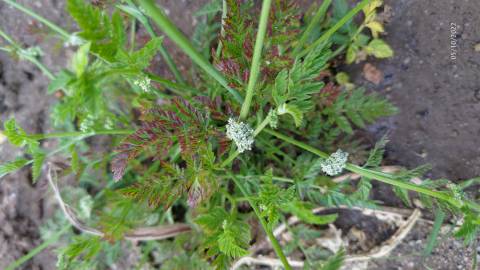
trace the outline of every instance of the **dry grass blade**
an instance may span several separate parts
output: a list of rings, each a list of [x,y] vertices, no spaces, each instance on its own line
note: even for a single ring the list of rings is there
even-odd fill
[[[188,232],[192,229],[187,224],[179,223],[169,225],[165,225],[153,227],[147,227],[137,228],[128,233],[124,237],[125,239],[133,241],[139,241],[160,240],[170,238],[182,233]],[[51,163],[48,167],[47,179],[51,187],[54,192],[55,198],[67,219],[71,224],[73,226],[84,233],[93,235],[103,237],[104,233],[97,229],[88,226],[77,217],[73,208],[66,204],[62,198],[57,183],[57,174]]]

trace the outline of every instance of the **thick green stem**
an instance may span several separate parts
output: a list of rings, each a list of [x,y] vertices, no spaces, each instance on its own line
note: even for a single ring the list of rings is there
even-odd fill
[[[294,50],[293,51],[293,55],[295,55],[299,53],[303,48],[306,42],[310,36],[313,30],[317,27],[320,22],[324,17],[326,12],[330,5],[332,0],[324,0],[323,2],[312,19],[304,32],[296,45]]]
[[[44,18],[33,11],[17,3],[16,1],[12,0],[1,0],[23,12],[35,19],[44,24],[48,27],[55,32],[56,32],[61,35],[63,39],[67,40],[70,38],[70,34],[66,31],[63,29],[59,27],[54,23]]]
[[[29,260],[38,254],[51,245],[57,242],[59,238],[69,230],[70,230],[71,226],[72,225],[68,224],[59,231],[51,236],[51,237],[41,244],[28,252],[28,253],[19,259],[9,265],[5,270],[12,270],[16,269]]]
[[[368,169],[352,164],[348,163],[345,168],[352,172],[368,178],[372,179],[405,189],[424,194],[446,202],[458,208],[462,207],[462,203],[444,192],[433,190],[410,183],[397,180],[393,175]],[[328,158],[329,155],[309,145],[294,139],[290,137],[270,129],[264,129],[265,132],[274,136],[282,140],[305,150],[323,158]],[[480,212],[480,206],[474,202],[470,201],[465,201],[466,204],[473,209]]]
[[[147,18],[137,8],[131,0],[125,0],[128,6],[122,5],[117,5],[117,9],[118,8],[134,17],[144,26],[146,30],[152,38],[158,37],[157,36],[150,24]],[[159,48],[160,53],[168,67],[174,76],[177,83],[185,84],[186,83],[171,56],[166,49],[162,44]]]
[[[200,67],[208,74],[223,86],[226,90],[232,94],[235,100],[240,103],[244,100],[237,91],[229,86],[227,81],[219,71],[214,68],[212,64],[207,61],[203,57],[194,47],[187,38],[170,20],[151,0],[139,0],[140,6],[145,10],[147,15],[152,18],[152,19],[170,39],[178,45],[192,60],[195,63]]]
[[[260,71],[260,62],[262,53],[263,45],[267,27],[270,8],[271,4],[271,0],[264,0],[262,6],[261,14],[255,43],[254,52],[251,65],[248,83],[247,85],[246,96],[241,108],[240,117],[241,120],[245,119],[248,115],[256,84]]]
[[[76,137],[85,136],[106,135],[128,135],[133,133],[134,131],[133,130],[123,129],[120,129],[116,130],[103,130],[88,132],[79,132],[81,131],[69,132],[50,133],[44,134],[36,134],[28,135],[28,138],[36,140],[50,139],[59,138]]]
[[[250,196],[246,190],[243,186],[234,175],[232,178],[236,185],[244,195],[247,199],[249,203],[261,224],[270,241],[275,252],[283,264],[286,270],[293,270],[289,263],[279,243],[273,234],[271,227],[270,227],[262,216],[260,210],[254,202],[252,201]]]
[[[305,49],[298,54],[297,56],[301,57],[307,54],[309,51],[323,43],[329,40],[330,37],[338,30],[349,21],[368,4],[371,0],[362,0],[356,7],[351,10],[334,25],[329,29],[313,43]]]

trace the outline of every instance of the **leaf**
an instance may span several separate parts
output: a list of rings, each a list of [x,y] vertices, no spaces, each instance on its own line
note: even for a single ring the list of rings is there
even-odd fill
[[[75,145],[73,145],[70,147],[71,161],[71,166],[72,170],[74,173],[78,173],[80,168],[80,163],[77,151],[75,149]]]
[[[7,120],[4,124],[4,128],[3,135],[5,135],[10,142],[11,143],[16,146],[21,147],[27,145],[31,147],[38,145],[38,143],[36,140],[29,138],[25,131],[16,123],[15,119],[11,119]]]
[[[0,165],[0,178],[4,177],[4,176],[21,168],[25,166],[29,161],[30,160],[22,159],[17,159],[17,160]]]
[[[88,55],[90,50],[91,44],[92,43],[88,42],[79,47],[79,48],[72,58],[72,68],[75,72],[75,73],[78,79],[82,76],[86,69],[88,64]]]
[[[116,56],[117,60],[118,60],[129,68],[134,69],[141,71],[148,67],[162,44],[164,38],[158,37],[152,39],[142,48],[130,54],[122,50],[118,52],[120,53]]]
[[[54,93],[56,91],[61,89],[65,89],[67,86],[74,78],[73,74],[66,70],[61,70],[50,83],[48,87],[47,93],[50,94]]]
[[[373,38],[377,38],[379,33],[383,33],[384,32],[384,28],[382,24],[380,22],[374,21],[372,21],[368,23],[367,22],[366,27],[367,27],[371,30]]]
[[[353,130],[347,118],[343,116],[340,115],[335,118],[335,121],[339,128],[343,130],[344,131],[349,134],[353,134]]]
[[[285,103],[279,107],[277,111],[278,115],[288,114],[291,115],[294,120],[296,126],[299,127],[301,126],[303,119],[303,113],[297,106],[293,105],[285,104]]]
[[[245,249],[238,245],[237,242],[236,235],[231,230],[227,229],[218,237],[219,250],[228,256],[234,258],[240,257],[248,255],[249,252]]]
[[[338,216],[337,214],[323,215],[317,215],[313,213],[311,208],[305,203],[300,201],[294,201],[286,204],[282,206],[282,210],[290,213],[296,216],[301,220],[307,223],[311,224],[322,225],[331,223],[335,221]]]
[[[89,1],[79,0],[67,0],[67,10],[77,23],[82,30],[78,35],[87,41],[91,41],[91,46],[90,50],[105,60],[109,61],[113,61],[118,50],[122,48],[126,40],[125,35],[122,16],[118,12],[114,12],[111,19],[108,17],[106,12],[90,4]]]
[[[394,188],[393,186],[393,190],[396,196],[400,198],[407,206],[411,207],[411,203],[409,195],[408,190],[401,188],[395,186]]]
[[[437,242],[438,237],[442,226],[445,219],[445,212],[443,212],[440,208],[435,210],[435,218],[434,223],[428,238],[427,243],[423,251],[423,256],[429,256],[433,250]]]
[[[46,157],[45,153],[44,153],[39,150],[33,154],[32,174],[32,180],[34,184],[38,179],[41,174],[42,167],[45,159]]]
[[[346,63],[349,64],[353,63],[356,59],[357,54],[358,50],[358,49],[355,45],[351,45],[347,48],[346,57]]]
[[[383,40],[379,39],[373,39],[368,45],[366,48],[367,53],[371,55],[373,55],[378,58],[388,58],[393,56],[393,51],[388,44],[386,44]]]
[[[345,259],[345,251],[342,249],[339,251],[334,255],[328,258],[328,260],[324,263],[320,269],[321,270],[336,270],[340,269]]]
[[[222,11],[222,1],[220,0],[213,0],[204,5],[198,10],[194,13],[194,16],[199,17],[199,16],[208,15],[213,15],[217,13]]]
[[[380,166],[382,160],[384,155],[386,145],[389,141],[387,135],[385,135],[375,144],[374,149],[371,150],[368,158],[366,162],[363,166],[363,167],[368,168],[374,168]]]

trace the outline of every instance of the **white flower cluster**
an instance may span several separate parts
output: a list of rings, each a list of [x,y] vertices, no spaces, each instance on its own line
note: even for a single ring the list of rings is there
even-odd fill
[[[144,78],[136,80],[133,83],[141,88],[144,92],[148,92],[150,91],[151,83],[151,79],[148,77],[144,77]]]
[[[447,188],[450,189],[453,194],[455,200],[461,204],[462,205],[463,205],[464,195],[463,191],[458,187],[459,186],[453,183],[454,182],[450,182],[447,184]]]
[[[238,122],[232,118],[230,118],[226,127],[227,131],[226,132],[227,138],[234,141],[237,147],[239,153],[243,153],[246,150],[251,150],[252,146],[254,142],[253,129],[247,124],[242,122]]]
[[[35,58],[43,55],[43,51],[38,47],[27,47],[29,48],[19,50],[17,54],[21,57],[19,58],[29,58],[27,57]]]
[[[322,171],[331,176],[337,175],[337,174],[341,173],[344,168],[345,168],[349,153],[343,151],[339,148],[335,153],[331,154],[330,157],[325,160],[320,164],[322,169]]]
[[[75,33],[73,34],[71,34],[66,42],[64,43],[64,47],[70,47],[79,46],[85,43],[85,40],[80,37]]]
[[[85,132],[92,131],[92,127],[94,126],[96,118],[92,115],[90,113],[88,116],[81,121],[79,129],[81,130],[79,131]]]

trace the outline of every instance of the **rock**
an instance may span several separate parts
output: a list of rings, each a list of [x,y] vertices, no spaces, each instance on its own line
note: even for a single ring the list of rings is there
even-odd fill
[[[382,81],[383,77],[383,72],[376,68],[376,67],[369,63],[366,63],[363,68],[363,74],[365,79],[377,85]]]

